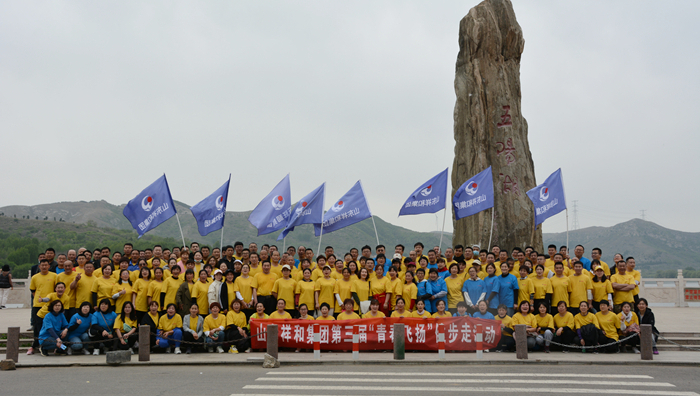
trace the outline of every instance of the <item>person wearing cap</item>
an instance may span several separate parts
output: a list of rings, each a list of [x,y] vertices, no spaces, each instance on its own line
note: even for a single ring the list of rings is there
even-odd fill
[[[336,280],[330,277],[332,269],[329,265],[325,265],[322,270],[324,276],[315,281],[315,309],[318,311],[321,309],[321,305],[325,303],[331,310],[335,303],[334,293]]]
[[[292,268],[288,263],[282,266],[282,278],[275,281],[272,290],[272,296],[277,299],[277,307],[279,310],[279,301],[282,300],[285,302],[285,308],[291,317],[295,318],[299,315],[295,308],[295,291],[297,282],[293,279],[291,279],[291,274]]]
[[[216,302],[220,304],[219,309],[221,312],[221,300],[220,296],[222,288],[223,282],[223,273],[220,269],[216,269],[213,273],[214,280],[209,286],[207,296],[207,300],[210,307],[212,303]]]
[[[278,278],[277,275],[271,272],[271,262],[266,260],[262,264],[262,272],[255,275],[251,284],[253,288],[253,298],[255,302],[262,302],[265,308],[265,313],[269,315],[276,309],[276,300],[272,295],[272,290],[274,283]]]
[[[292,317],[290,313],[285,309],[286,305],[286,301],[281,298],[277,300],[277,305],[276,303],[277,310],[274,312],[268,317],[271,319],[292,319]]]
[[[219,302],[212,302],[209,306],[209,310],[210,314],[204,319],[203,326],[205,338],[205,342],[210,353],[214,351],[213,344],[225,341],[225,335],[224,331],[226,327],[226,317],[220,313],[221,309],[221,306]],[[216,346],[217,353],[224,353],[224,350],[221,344]]]
[[[483,280],[486,276],[488,276],[487,272],[485,270],[485,264],[482,264],[482,260],[476,259],[472,261],[472,267],[474,267],[477,273],[477,277],[478,277]],[[467,270],[467,278],[469,277],[468,274],[468,267]]]
[[[613,289],[612,284],[604,272],[604,268],[598,263],[595,262],[598,260],[593,260],[592,265],[594,267],[593,272],[592,284],[593,288],[593,307],[596,312],[600,311],[600,300],[606,300],[609,302],[609,306],[612,306],[613,296]]]

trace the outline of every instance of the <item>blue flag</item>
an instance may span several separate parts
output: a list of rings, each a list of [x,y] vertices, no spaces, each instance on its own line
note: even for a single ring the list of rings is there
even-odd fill
[[[289,174],[273,188],[273,189],[256,207],[249,216],[248,221],[258,229],[258,236],[268,234],[284,228],[291,213],[291,191]]]
[[[558,169],[547,178],[545,182],[528,191],[527,194],[534,204],[535,214],[535,224],[536,226],[544,222],[546,219],[559,213],[567,208],[565,198],[561,169]]]
[[[329,233],[359,222],[372,216],[371,212],[362,187],[361,181],[358,181],[347,193],[334,203],[330,210],[325,213],[323,217],[323,233]],[[314,224],[315,234],[318,237],[321,233],[321,224]]]
[[[288,233],[294,230],[295,226],[306,224],[321,224],[323,220],[323,210],[325,194],[325,182],[323,184],[301,199],[297,204],[284,230],[280,234],[277,239],[278,241],[284,239]]]
[[[459,187],[453,198],[454,214],[455,220],[470,216],[493,207],[494,207],[494,189],[492,171],[491,166],[469,179]]]
[[[401,208],[399,216],[406,215],[412,215],[426,213],[434,213],[445,208],[447,193],[447,178],[448,168],[426,182],[413,192]]]
[[[128,202],[123,211],[124,216],[128,219],[134,229],[138,232],[139,238],[149,231],[153,229],[175,215],[176,211],[169,189],[165,174],[146,188],[132,200]]]
[[[201,236],[205,236],[212,232],[223,228],[225,218],[230,180],[230,175],[229,180],[212,194],[206,198],[190,208],[193,215],[197,222],[199,232]]]

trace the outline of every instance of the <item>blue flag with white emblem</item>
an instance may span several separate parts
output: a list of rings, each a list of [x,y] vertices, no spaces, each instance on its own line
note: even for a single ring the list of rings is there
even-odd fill
[[[323,215],[323,233],[326,234],[343,228],[359,222],[372,216],[361,182],[359,181],[344,195],[339,200],[334,202],[333,206]],[[321,224],[314,224],[316,237],[321,235]]]
[[[544,222],[546,219],[559,213],[567,208],[566,203],[561,169],[558,169],[547,178],[545,182],[528,191],[527,194],[534,204],[535,214],[535,224],[536,226]]]
[[[230,175],[229,180],[212,194],[192,207],[190,209],[197,222],[199,232],[201,236],[205,236],[214,231],[221,229],[224,225],[229,187],[230,183]]]
[[[165,174],[140,193],[133,199],[129,201],[123,210],[123,214],[129,221],[134,229],[138,232],[139,238],[149,231],[155,228],[176,214],[176,210],[170,193],[169,188]]]
[[[285,227],[288,219],[291,214],[291,191],[289,174],[273,188],[273,189],[256,207],[249,216],[248,221],[258,229],[258,236],[268,234],[279,230]]]
[[[403,205],[398,216],[407,215],[413,215],[425,213],[434,213],[445,208],[447,193],[447,178],[448,168],[426,182],[413,192]]]
[[[494,189],[492,171],[491,166],[469,179],[459,187],[453,198],[454,216],[455,220],[470,216],[493,207],[494,205]]]
[[[284,230],[280,234],[277,239],[278,241],[284,239],[289,232],[293,231],[295,227],[304,224],[321,224],[323,220],[323,215],[325,192],[325,182],[323,184],[301,199],[295,207]]]

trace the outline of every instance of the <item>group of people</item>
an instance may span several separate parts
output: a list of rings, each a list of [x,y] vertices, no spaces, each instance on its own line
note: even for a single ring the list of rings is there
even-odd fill
[[[590,259],[584,257],[584,246],[577,245],[571,258],[566,247],[548,246],[547,255],[529,247],[505,251],[494,245],[490,251],[474,246],[455,245],[442,251],[437,246],[427,251],[419,241],[406,256],[403,245],[396,245],[389,255],[384,246],[355,248],[338,257],[330,245],[316,255],[311,248],[290,246],[282,252],[275,246],[240,243],[215,249],[194,242],[189,246],[137,250],[129,242],[117,253],[106,247],[92,251],[83,248],[58,255],[50,247],[40,256],[30,283],[33,298],[32,321],[35,341],[29,352],[99,354],[101,350],[138,348],[137,333],[139,325],[150,325],[150,347],[170,353],[201,351],[231,352],[250,351],[250,319],[338,320],[389,317],[411,317],[418,318],[464,316],[500,321],[502,334],[496,351],[512,350],[515,344],[513,330],[516,324],[526,325],[527,347],[549,352],[552,343],[565,352],[575,347],[593,352],[617,352],[629,346],[638,353],[640,324],[656,324],[647,300],[639,297],[640,274],[635,269],[635,259],[616,254],[612,266],[601,260],[602,250],[593,248]]]

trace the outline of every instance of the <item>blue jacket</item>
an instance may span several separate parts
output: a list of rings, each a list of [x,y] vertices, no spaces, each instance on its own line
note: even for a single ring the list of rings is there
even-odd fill
[[[519,288],[518,281],[516,277],[511,274],[506,275],[508,276],[498,276],[498,293],[499,299],[501,304],[504,304],[508,307],[512,307],[514,304],[514,300],[517,295]]]
[[[486,312],[486,313],[482,315],[479,310],[472,315],[473,318],[482,319],[490,319],[492,320],[496,318],[489,312]]]
[[[69,325],[69,331],[68,338],[79,337],[87,332],[91,324],[92,320],[92,314],[88,312],[88,315],[84,317],[79,314],[81,313],[75,313],[71,318]],[[79,318],[81,320],[81,324],[76,323]]]
[[[424,295],[432,296],[432,290],[427,280],[425,279],[417,284],[417,299]],[[432,312],[431,305],[432,301],[428,299],[424,300],[425,306],[425,311]]]
[[[97,326],[106,331],[111,332],[113,331],[114,323],[116,319],[116,313],[112,311],[108,313],[102,313],[99,311],[92,314],[91,326]]]
[[[498,293],[499,289],[498,276],[488,277],[487,275],[483,280],[486,286],[486,294],[487,292],[486,298],[488,299],[491,293],[495,291],[497,293],[494,297],[490,302],[488,308],[492,309],[496,309],[500,303],[500,299]]]
[[[428,280],[427,282],[430,287],[431,295],[437,297],[431,301],[431,308],[430,312],[435,313],[437,309],[437,304],[440,300],[444,301],[447,308],[447,287],[445,282],[443,278],[438,277],[435,281]]]
[[[40,341],[38,342],[43,343],[45,339],[51,339],[55,341],[56,338],[58,338],[62,330],[68,328],[68,323],[63,312],[58,313],[52,312],[48,312],[44,319],[42,327],[39,334]]]
[[[485,282],[478,278],[475,281],[470,278],[463,283],[462,291],[468,294],[472,304],[475,305],[479,298],[481,297],[482,293],[486,293],[484,298],[487,299],[492,290],[492,289],[487,290],[487,286]]]

